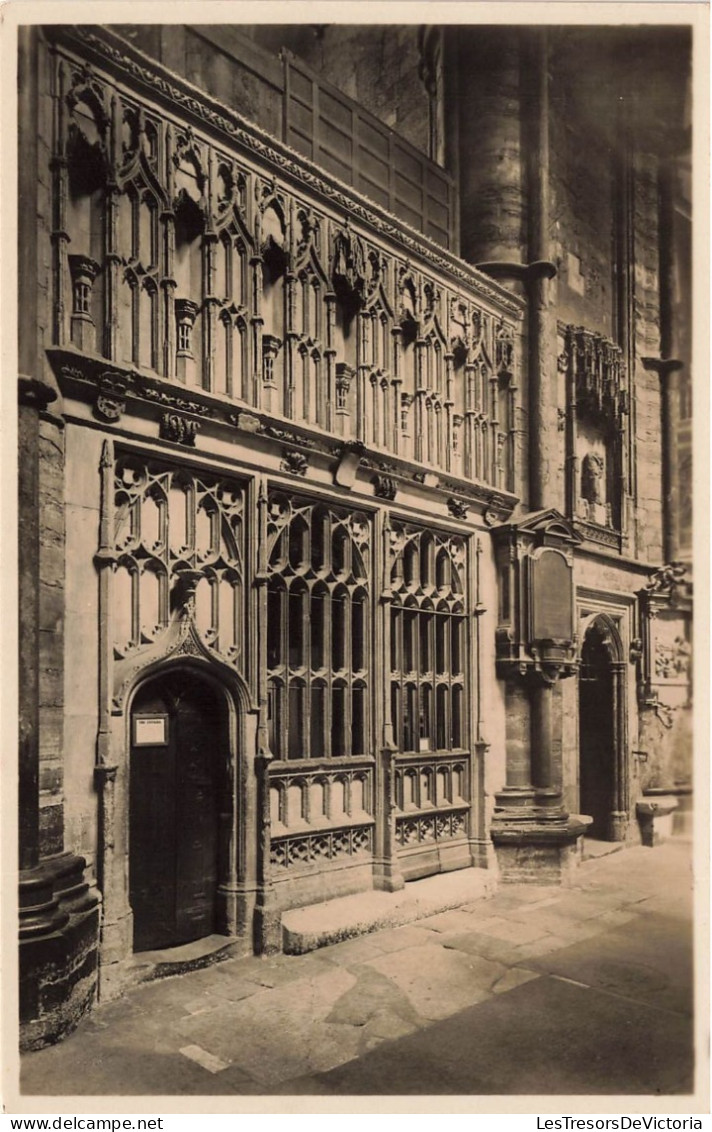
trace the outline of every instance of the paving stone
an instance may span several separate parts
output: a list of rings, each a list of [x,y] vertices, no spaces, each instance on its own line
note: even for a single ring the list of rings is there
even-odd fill
[[[583,920],[598,917],[615,907],[615,901],[612,901],[603,894],[597,896],[581,891],[565,891],[556,903],[550,906],[560,911],[561,915],[574,917]]]
[[[648,1007],[543,976],[457,1013],[448,1019],[380,1047],[321,1076],[290,1082],[290,1093],[316,1095],[534,1095],[557,1096],[559,1112],[564,1098],[583,1094],[652,1096],[687,1094],[692,1088],[691,1026],[686,1018],[667,1015],[665,1025],[660,1025],[660,1013]]]
[[[447,949],[457,950],[490,960],[494,960],[508,966],[515,963],[519,960],[519,950],[514,944],[496,937],[472,932],[466,932],[458,934],[447,934],[442,940],[442,946]]]
[[[264,961],[253,969],[245,970],[244,975],[245,979],[264,987],[271,988],[286,985],[296,980],[316,975],[333,967],[329,962],[327,958],[317,954],[310,953],[305,955],[293,956],[282,955],[272,959]]]
[[[557,886],[536,886],[517,884],[509,884],[489,899],[465,905],[461,911],[476,912],[480,911],[489,916],[512,911],[517,909],[522,905],[537,903],[549,899],[560,899],[561,889]]]
[[[220,1003],[220,999],[205,991],[204,994],[200,997],[185,1003],[183,1008],[186,1014],[191,1015],[195,1015],[204,1013],[219,1007]]]
[[[295,981],[274,990],[267,989],[245,1001],[226,1005],[208,1015],[187,1016],[180,1022],[181,1044],[196,1044],[225,1061],[229,1060],[261,1085],[268,1087],[303,1073],[324,1071],[357,1055],[359,1042],[359,1028],[325,1022],[336,1001],[357,981],[348,971],[334,969],[314,979]]]
[[[650,914],[645,932],[615,930],[538,957],[530,956],[526,958],[533,969],[563,976],[622,997],[635,999],[660,1009],[681,1013],[691,1013],[692,957],[689,935],[680,931],[679,921]]]
[[[510,925],[514,931],[516,924],[520,924],[531,933],[538,932],[539,937],[548,934],[558,939],[562,945],[591,937],[599,934],[606,929],[597,919],[581,920],[574,916],[569,916],[559,911],[548,908],[540,910],[534,910],[530,913],[518,913],[516,920],[510,919]],[[532,934],[530,938],[537,938]]]
[[[509,969],[492,987],[493,994],[501,994],[506,993],[523,984],[537,978],[541,977],[539,972],[529,970],[522,967]]]
[[[250,997],[258,993],[263,989],[259,983],[246,980],[237,976],[226,975],[221,979],[216,981],[214,988],[211,992],[212,996],[222,1002],[227,1001],[236,1002]]]
[[[439,933],[468,930],[474,928],[473,913],[468,913],[463,910],[458,911],[450,911],[418,921],[418,926]]]
[[[517,945],[538,939],[546,934],[546,930],[538,925],[502,917],[492,917],[473,924],[473,929],[480,933],[494,936],[499,939],[507,941]]]
[[[562,941],[550,935],[546,935],[529,943],[525,944],[518,948],[515,962],[525,962],[531,959],[552,954],[562,948]]]
[[[375,1017],[386,1012],[391,1019],[398,1017],[410,1025],[417,1025],[418,1016],[406,994],[387,976],[369,966],[358,968],[357,982],[336,1001],[326,1019],[329,1022],[359,1027],[368,1025]]]
[[[640,914],[651,912],[663,915],[674,915],[682,917],[691,917],[694,909],[694,893],[690,892],[669,892],[648,897],[635,904],[635,913]]]
[[[358,964],[383,953],[383,948],[379,942],[386,933],[376,933],[372,935],[362,936],[355,939],[332,945],[324,949],[322,953],[325,960],[336,965],[345,965]]]
[[[385,1009],[376,1012],[369,1020],[361,1032],[361,1038],[359,1046],[359,1056],[385,1042],[394,1041],[418,1030],[423,1023],[407,1020],[402,1014]]]
[[[389,953],[416,946],[433,942],[433,933],[429,930],[416,925],[410,925],[393,930],[381,932],[374,937],[374,941],[382,954]]]
[[[506,968],[500,963],[430,944],[401,951],[370,961],[369,965],[388,977],[406,994],[418,1015],[429,1020],[442,1019],[471,1004],[482,1001],[490,995],[492,986],[505,972]]]
[[[601,914],[599,918],[599,922],[608,928],[622,926],[636,919],[636,914],[631,911],[626,911],[615,909]]]

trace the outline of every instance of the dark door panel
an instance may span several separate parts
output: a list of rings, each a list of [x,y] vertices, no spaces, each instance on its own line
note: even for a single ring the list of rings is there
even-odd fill
[[[218,827],[219,793],[218,770],[224,733],[220,705],[210,687],[190,674],[178,673],[156,679],[138,695],[132,716],[166,715],[166,744],[158,746],[140,746],[134,741],[131,754],[130,794],[130,896],[134,917],[134,945],[136,951],[175,946],[213,933],[215,922],[215,899],[218,880]]]

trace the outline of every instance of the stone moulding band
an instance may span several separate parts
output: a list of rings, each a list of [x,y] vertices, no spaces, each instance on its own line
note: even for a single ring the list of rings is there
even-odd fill
[[[479,298],[488,302],[498,314],[506,314],[510,319],[521,320],[526,303],[504,288],[499,288],[481,272],[456,257],[344,184],[209,95],[183,80],[106,29],[86,26],[50,28],[51,37],[71,48],[87,53],[122,79],[141,86],[149,96],[168,103],[174,113],[176,107],[194,117],[201,123],[266,162],[276,171],[309,188],[349,215],[354,216],[407,251],[471,288]]]
[[[117,417],[100,416],[114,424],[131,403],[149,408],[157,420],[168,410],[191,415],[229,428],[233,434],[237,431],[252,434],[334,458],[342,453],[343,441],[314,432],[291,420],[282,420],[251,408],[247,411],[206,391],[173,384],[164,379],[146,376],[99,357],[88,357],[74,350],[53,347],[47,350],[48,358],[62,391],[90,404],[113,393],[114,384],[119,388],[122,408]],[[518,501],[515,495],[486,485],[449,477],[432,486],[426,485],[414,478],[422,472],[422,466],[392,455],[385,462],[380,452],[370,453],[365,445],[360,460],[364,469],[385,471],[409,484],[417,482],[421,489],[446,498],[454,491],[480,505],[498,521],[504,521],[513,511]]]

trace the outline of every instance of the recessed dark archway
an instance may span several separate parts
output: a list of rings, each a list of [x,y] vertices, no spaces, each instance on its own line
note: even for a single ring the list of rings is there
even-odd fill
[[[630,802],[626,708],[627,696],[626,680],[627,664],[618,618],[603,611],[589,624],[584,636],[579,677],[579,762],[580,812],[594,818],[588,833],[590,837],[613,841],[625,841],[629,824]]]
[[[216,929],[218,885],[225,870],[219,839],[221,813],[229,808],[227,785],[228,745],[228,719],[224,699],[213,685],[188,668],[173,668],[148,680],[135,695],[131,712],[131,737],[129,831],[129,897],[134,919],[134,950],[140,951],[174,946],[213,934]]]
[[[604,840],[609,838],[609,818],[614,805],[615,742],[614,693],[610,650],[606,637],[606,630],[596,621],[589,628],[584,638],[579,676],[579,763],[580,811],[594,819],[588,830],[588,836]]]

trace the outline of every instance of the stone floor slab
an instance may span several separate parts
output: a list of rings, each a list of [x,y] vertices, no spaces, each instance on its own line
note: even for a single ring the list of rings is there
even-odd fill
[[[465,1006],[482,1001],[490,995],[492,986],[507,970],[502,964],[453,950],[447,950],[438,945],[426,945],[409,949],[370,961],[369,965],[384,974],[405,993],[420,1018],[435,1020],[446,1017]]]
[[[442,946],[446,949],[457,950],[501,963],[506,966],[513,965],[520,961],[521,957],[519,948],[507,941],[499,939],[495,936],[481,934],[474,932],[464,932],[462,933],[447,933],[442,939]]]
[[[546,929],[541,927],[536,922],[530,923],[520,919],[515,920],[499,916],[472,922],[473,930],[481,934],[492,935],[498,939],[518,945],[539,939],[546,935]]]
[[[692,1091],[691,1029],[687,1019],[670,1016],[670,1026],[660,1026],[658,1013],[643,1004],[634,1004],[544,976],[462,1011],[447,1020],[386,1045],[327,1074],[288,1083],[290,1093],[317,1095],[524,1095],[679,1095]]]
[[[607,992],[640,1001],[657,1009],[687,1014],[692,1011],[692,956],[689,935],[681,932],[677,921],[650,914],[645,929],[632,933],[620,928],[539,957],[529,956],[527,961],[533,969],[566,977]]]
[[[346,971],[334,970],[329,974],[310,980],[293,982],[278,991],[267,990],[245,1002],[227,1005],[209,1015],[186,1017],[178,1026],[186,1041],[200,1046],[219,1058],[229,1060],[261,1085],[268,1087],[304,1072],[320,1071],[346,1061],[358,1053],[359,1037],[355,1028],[327,1022],[326,1018],[341,995],[354,985],[355,978]]]
[[[655,849],[628,850],[582,866],[574,890],[504,888],[497,898],[469,902],[472,912],[438,913],[441,928],[466,923],[469,929],[436,931],[420,922],[374,933],[306,955],[231,959],[212,968],[138,986],[119,1000],[100,1004],[62,1044],[23,1057],[23,1090],[28,1096],[95,1095],[273,1095],[286,1092],[360,1093],[634,1093],[680,1094],[691,1088],[690,1008],[692,976],[689,847],[672,844]],[[214,1072],[179,1053],[193,1044],[227,1067]],[[589,916],[594,901],[609,910]],[[569,943],[581,930],[588,936]]]
[[[427,929],[437,933],[458,932],[471,930],[473,926],[473,914],[460,910],[446,912],[417,921],[418,927]]]

